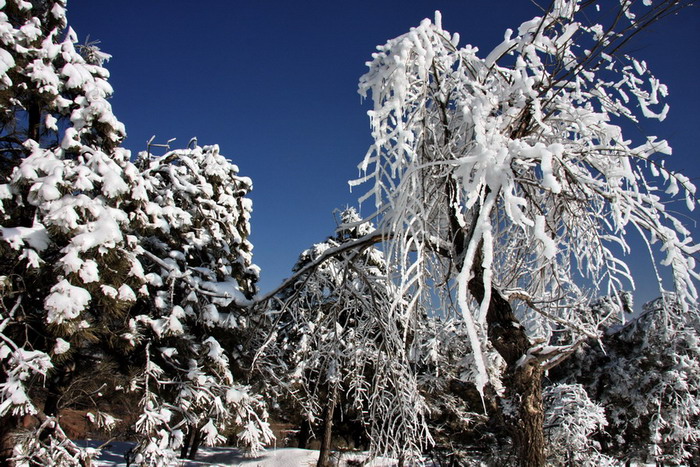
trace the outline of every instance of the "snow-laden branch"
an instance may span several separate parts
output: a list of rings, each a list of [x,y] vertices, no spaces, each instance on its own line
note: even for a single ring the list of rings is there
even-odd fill
[[[310,272],[329,259],[336,257],[350,251],[358,251],[385,240],[391,236],[377,232],[373,232],[364,236],[325,250],[324,252],[305,265],[288,278],[284,280],[281,284],[272,290],[262,295],[257,296],[251,301],[251,305],[261,304],[272,298],[280,292],[286,289],[295,283],[302,277]]]
[[[175,280],[182,280],[195,292],[202,295],[214,298],[219,298],[232,303],[240,307],[247,307],[252,305],[254,301],[247,299],[239,292],[227,287],[227,291],[221,292],[217,292],[217,283],[213,282],[203,282],[192,277],[192,271],[186,271],[184,272],[173,264],[166,262],[156,255],[144,248],[140,248],[139,253],[144,255],[165,270],[169,272],[171,277]],[[208,283],[212,290],[201,288]]]

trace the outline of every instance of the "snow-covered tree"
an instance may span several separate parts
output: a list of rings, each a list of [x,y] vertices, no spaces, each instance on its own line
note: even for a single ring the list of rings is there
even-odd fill
[[[0,245],[2,290],[0,294],[0,423],[5,449],[13,445],[16,460],[58,465],[87,461],[88,451],[77,449],[63,434],[56,418],[63,390],[75,373],[91,366],[79,364],[94,359],[94,343],[114,334],[123,323],[125,314],[140,283],[133,239],[122,234],[129,221],[128,204],[138,202],[145,193],[139,186],[139,176],[126,151],[118,146],[125,134],[123,125],[114,117],[107,99],[113,91],[107,81],[109,74],[101,65],[108,57],[93,46],[79,47],[74,31],[66,27],[65,0],[35,2],[10,0],[0,2]],[[32,434],[13,443],[7,438],[23,416],[35,416],[39,424]],[[108,286],[119,292],[111,301],[103,301],[102,286]]]
[[[320,465],[327,465],[334,419],[350,419],[360,425],[360,431],[368,439],[372,453],[404,457],[417,455],[429,439],[424,418],[425,403],[417,388],[417,380],[410,361],[414,336],[398,321],[390,304],[395,293],[385,279],[389,273],[381,252],[369,244],[364,248],[343,252],[343,246],[372,235],[374,230],[370,223],[362,222],[353,208],[341,212],[341,222],[336,235],[303,252],[294,268],[293,280],[271,301],[270,309],[266,314],[270,322],[260,354],[259,367],[263,369],[268,379],[273,379],[281,390],[301,408],[302,417],[312,424],[318,419],[322,423]],[[319,261],[326,254],[327,260]]]
[[[162,465],[180,452],[183,457],[194,458],[199,443],[219,444],[234,431],[241,444],[256,452],[272,438],[263,401],[241,383],[236,368],[242,357],[237,351],[247,327],[245,308],[256,291],[258,269],[252,262],[252,246],[248,240],[251,203],[245,196],[253,186],[249,178],[238,176],[238,168],[221,155],[217,146],[200,147],[195,144],[192,148],[169,151],[158,158],[142,152],[138,161],[149,202],[133,216],[139,233],[138,255],[143,265],[147,289],[135,307],[131,324],[135,350],[143,370],[134,384],[142,394],[142,414],[136,424],[136,431],[143,436],[134,453],[136,461],[148,465]]]
[[[476,371],[473,383],[486,400],[489,386],[503,390],[493,393],[522,465],[542,465],[546,462],[541,383],[543,372],[560,363],[588,338],[597,338],[608,317],[583,312],[590,297],[613,294],[634,283],[624,255],[632,251],[627,232],[640,233],[655,264],[669,267],[681,308],[685,309],[697,299],[695,264],[691,255],[699,250],[673,210],[664,209],[663,199],[681,193],[691,211],[696,206],[695,188],[687,178],[666,168],[661,158],[671,152],[667,143],[651,137],[635,143],[615,121],[665,117],[668,107],[661,102],[668,89],[651,75],[646,64],[620,52],[630,37],[653,22],[680,9],[686,2],[672,0],[655,2],[625,0],[615,3],[554,0],[541,15],[507,32],[503,42],[483,58],[473,46],[459,46],[459,36],[443,30],[440,15],[378,48],[360,82],[360,93],[375,101],[369,114],[374,142],[359,167],[363,175],[351,185],[370,185],[362,200],[374,200],[379,231],[384,235],[387,263],[399,272],[394,284],[399,292],[391,306],[407,330],[415,326],[418,310],[440,297],[442,310],[457,309],[467,327]],[[497,351],[505,362],[504,370],[491,365],[490,349]],[[556,345],[546,345],[556,331]]]

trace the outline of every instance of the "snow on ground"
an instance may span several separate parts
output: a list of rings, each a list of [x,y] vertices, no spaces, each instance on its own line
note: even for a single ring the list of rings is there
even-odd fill
[[[209,466],[217,467],[234,466],[263,467],[280,467],[315,466],[318,459],[318,451],[292,448],[269,449],[262,452],[258,457],[250,458],[245,456],[239,449],[227,447],[210,448],[200,447],[195,461],[179,460],[168,467],[186,467]],[[120,442],[111,442],[102,452],[94,465],[98,467],[127,467],[124,455],[132,447],[134,443]],[[347,466],[349,461],[362,460],[367,456],[357,453],[346,453],[341,456],[339,467]],[[366,465],[374,467],[389,467],[398,465],[396,460],[380,458]],[[89,441],[88,444],[92,447],[97,447],[102,443],[95,441]]]

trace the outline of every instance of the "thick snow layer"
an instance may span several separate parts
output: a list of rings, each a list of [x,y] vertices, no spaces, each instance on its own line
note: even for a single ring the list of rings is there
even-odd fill
[[[252,458],[246,457],[239,449],[226,447],[214,448],[201,447],[198,452],[196,461],[178,461],[172,466],[184,467],[207,466],[291,467],[315,465],[318,459],[318,451],[293,448],[271,449],[264,451],[257,457]],[[119,442],[111,442],[94,464],[97,467],[120,467],[127,465],[123,454],[133,447],[133,443]],[[398,465],[397,461],[389,459],[380,458],[365,465],[376,467],[386,467]],[[348,461],[366,458],[361,454],[343,454],[339,466],[346,466]],[[100,447],[100,441],[88,441],[90,447]],[[84,445],[84,441],[79,444]]]
[[[91,296],[89,292],[83,288],[74,286],[64,279],[53,287],[50,294],[46,299],[44,304],[47,311],[47,322],[59,324],[67,320],[76,319],[91,300]]]
[[[9,243],[12,248],[18,250],[26,244],[40,252],[48,248],[50,241],[45,227],[41,224],[35,223],[34,227],[14,227],[8,228],[4,227],[0,227],[0,237]]]

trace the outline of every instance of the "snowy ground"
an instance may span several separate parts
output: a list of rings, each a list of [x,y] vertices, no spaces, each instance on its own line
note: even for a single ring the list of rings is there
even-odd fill
[[[271,449],[265,451],[259,456],[255,458],[247,458],[237,448],[211,448],[201,447],[198,453],[196,461],[178,461],[169,467],[179,467],[212,466],[221,467],[226,466],[279,467],[314,466],[318,458],[318,451],[293,448]],[[132,443],[118,442],[112,442],[107,448],[103,450],[101,455],[97,460],[96,467],[126,467],[124,455],[133,445]],[[347,453],[341,456],[340,466],[348,466],[348,461],[364,459],[365,456]],[[388,467],[397,465],[396,461],[388,459],[378,459],[368,465],[375,467]],[[101,443],[92,441],[88,443],[95,448]]]

